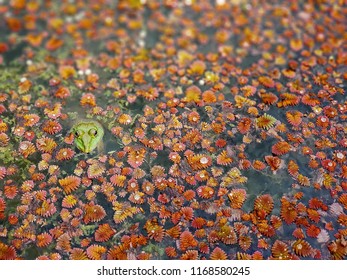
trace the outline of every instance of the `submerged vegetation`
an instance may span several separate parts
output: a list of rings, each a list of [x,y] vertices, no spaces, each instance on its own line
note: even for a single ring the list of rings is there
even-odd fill
[[[347,103],[345,95],[347,74],[346,25],[347,10],[342,1],[254,1],[250,0],[202,1],[37,1],[14,0],[0,5],[0,259],[347,259],[347,212]],[[76,135],[70,130],[79,119],[89,120],[101,130],[104,149],[99,151],[93,146],[89,153],[84,153],[75,146]]]

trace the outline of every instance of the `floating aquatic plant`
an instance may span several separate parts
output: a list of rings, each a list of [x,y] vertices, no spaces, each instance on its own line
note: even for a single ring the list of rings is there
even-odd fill
[[[347,183],[345,122],[347,118],[347,104],[344,99],[346,52],[339,39],[344,37],[343,10],[340,3],[276,3],[260,3],[264,17],[254,19],[260,4],[256,3],[246,10],[226,2],[222,5],[177,5],[152,1],[120,1],[116,4],[70,3],[62,5],[20,1],[13,1],[1,5],[7,16],[0,20],[3,31],[0,36],[0,199],[0,259],[32,258],[41,259],[137,259],[346,259],[345,236],[347,223],[345,190]],[[104,149],[90,154],[80,153],[74,146],[74,136],[70,128],[80,117],[99,121],[105,127]],[[264,23],[269,26],[276,24],[280,29],[253,28]],[[293,25],[277,19],[284,15]],[[305,36],[293,36],[300,28]],[[311,26],[318,26],[316,34],[312,35]],[[70,23],[65,20],[66,14],[74,18]],[[147,29],[158,36],[152,40]]]
[[[267,114],[265,114],[261,116],[257,118],[256,118],[255,122],[257,126],[258,127],[267,130],[274,126],[276,120],[277,119],[272,116]]]

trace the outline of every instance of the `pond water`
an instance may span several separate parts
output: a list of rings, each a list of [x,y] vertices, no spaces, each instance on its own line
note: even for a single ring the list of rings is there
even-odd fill
[[[37,1],[0,1],[0,259],[345,259],[347,254],[346,237],[347,214],[347,158],[346,43],[346,8],[341,1],[253,1],[249,0],[191,1]],[[98,121],[105,131],[100,148],[87,154],[76,148],[76,134],[71,133],[73,126],[86,119]],[[89,130],[89,141],[94,141],[95,132]]]

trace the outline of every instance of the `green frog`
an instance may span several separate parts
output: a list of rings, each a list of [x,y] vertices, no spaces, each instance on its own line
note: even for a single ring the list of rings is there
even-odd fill
[[[98,121],[87,119],[76,121],[71,130],[74,135],[74,141],[77,148],[84,153],[91,153],[96,147],[99,153],[103,148],[103,143],[102,139],[104,134],[104,130],[101,124]]]

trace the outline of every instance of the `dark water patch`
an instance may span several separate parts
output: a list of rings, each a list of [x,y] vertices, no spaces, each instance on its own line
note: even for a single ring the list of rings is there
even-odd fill
[[[39,248],[33,244],[29,244],[31,245],[27,245],[26,249],[22,251],[23,253],[22,258],[26,260],[34,260],[39,256],[40,256]]]
[[[27,244],[25,248],[26,249],[22,251],[22,255],[19,256],[26,260],[36,260],[37,258],[37,257],[45,255],[47,256],[51,254],[55,247],[55,245],[53,244],[46,246],[48,247],[41,248],[39,247],[35,244]]]
[[[115,140],[117,139],[107,138],[107,136],[105,141],[104,148],[104,152],[107,153],[118,151],[122,150],[122,148],[120,144]]]
[[[249,157],[252,161],[253,159],[264,160],[264,157],[268,155],[271,155],[271,147],[279,140],[277,140],[273,138],[268,138],[264,140],[263,140],[260,142],[254,141],[248,145],[246,147],[245,151],[249,156]]]
[[[4,57],[4,61],[6,65],[8,65],[13,61],[14,61],[19,58],[19,57],[23,55],[24,51],[24,50],[27,46],[27,43],[23,41],[19,43],[18,44],[11,48],[5,53]]]
[[[288,153],[288,160],[293,160],[298,164],[299,168],[299,173],[305,176],[311,177],[313,171],[309,166],[309,157],[302,154],[301,151],[294,151],[296,152],[292,152]]]
[[[172,166],[172,162],[170,161],[169,160],[169,152],[166,150],[159,150],[161,151],[156,151],[157,155],[157,157],[155,158],[149,158],[150,162],[151,160],[151,165],[157,165],[165,167],[167,169]]]
[[[280,200],[283,195],[291,191],[291,184],[293,183],[293,179],[283,170],[278,170],[276,174],[272,174],[271,171],[260,172],[253,170],[248,170],[242,173],[248,178],[247,183],[243,185],[247,190],[248,196],[246,201],[243,207],[243,210],[248,211],[252,211],[254,204],[254,200],[259,196],[265,194],[270,194],[274,201],[274,207],[273,214],[279,215],[280,204]]]
[[[106,218],[111,217],[113,217],[114,211],[112,207],[111,201],[110,203],[106,198],[104,194],[100,193],[96,193],[96,198],[98,202],[98,204],[102,206],[105,209],[106,213]]]

